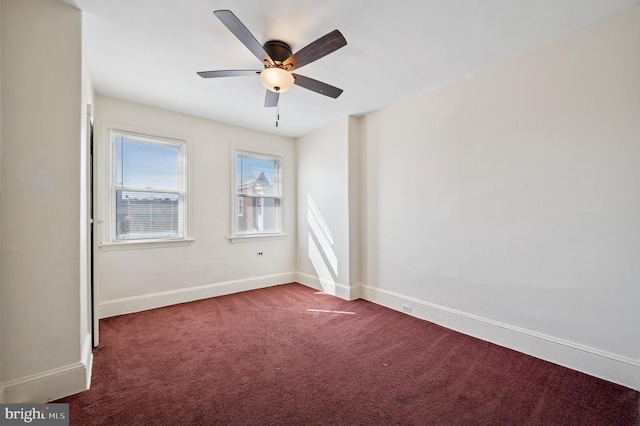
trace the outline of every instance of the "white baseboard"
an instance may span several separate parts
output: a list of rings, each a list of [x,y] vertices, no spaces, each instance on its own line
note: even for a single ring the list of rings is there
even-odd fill
[[[397,293],[364,285],[351,286],[332,282],[325,282],[317,277],[300,272],[286,273],[207,285],[120,299],[110,300],[99,303],[99,317],[104,318],[213,297],[294,282],[331,294],[346,300],[364,299],[401,312],[401,305],[410,305],[413,309],[411,315],[478,338],[625,386],[640,391],[640,360],[630,358],[525,329],[402,295]],[[9,398],[9,384],[5,383],[5,398]]]
[[[329,282],[308,274],[297,272],[295,281],[306,286],[310,287],[341,298],[347,300],[354,300],[360,298],[360,285],[356,286],[350,286],[333,282]]]
[[[44,403],[87,390],[90,384],[92,363],[93,359],[92,352],[91,339],[88,334],[85,339],[80,361],[64,366],[7,382],[3,384],[3,403]]]
[[[371,302],[402,312],[402,304],[411,306],[411,315],[478,338],[487,341],[594,376],[640,391],[640,360],[629,358],[572,342],[481,317],[381,289],[363,285],[360,288],[360,297]]]
[[[103,301],[98,303],[99,318],[104,318],[152,309],[219,296],[294,282],[297,276],[294,272],[278,274],[225,282],[161,292],[125,298]]]

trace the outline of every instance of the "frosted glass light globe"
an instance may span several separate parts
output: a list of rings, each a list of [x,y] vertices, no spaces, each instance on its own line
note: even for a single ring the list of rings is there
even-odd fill
[[[273,67],[269,67],[260,73],[260,80],[267,89],[274,92],[282,93],[290,89],[294,84],[294,78],[291,73],[281,68]]]

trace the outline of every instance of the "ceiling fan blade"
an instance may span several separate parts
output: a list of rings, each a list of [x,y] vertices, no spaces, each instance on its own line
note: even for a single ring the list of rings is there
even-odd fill
[[[225,77],[244,76],[259,75],[261,71],[259,70],[217,70],[215,71],[207,71],[197,72],[198,75],[204,78],[214,78]]]
[[[278,103],[280,94],[278,92],[274,92],[266,89],[265,102],[264,106],[267,107],[276,107]]]
[[[229,10],[217,10],[213,12],[230,31],[263,63],[267,62],[273,64],[271,57],[267,54],[262,46],[236,16]]]
[[[323,95],[328,96],[332,98],[336,98],[342,94],[343,90],[338,88],[314,79],[297,74],[291,73],[294,77],[294,84],[307,89]]]
[[[288,69],[294,70],[319,59],[346,45],[347,41],[340,32],[336,29],[306,46],[284,61],[284,66],[292,66]]]

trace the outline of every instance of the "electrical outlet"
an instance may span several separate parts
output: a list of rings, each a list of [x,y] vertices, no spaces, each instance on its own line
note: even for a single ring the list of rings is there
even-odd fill
[[[264,252],[260,251],[259,251],[255,254],[259,257],[263,257],[264,256]]]
[[[407,305],[404,305],[404,303],[401,307],[403,312],[407,313],[411,313],[411,306]]]

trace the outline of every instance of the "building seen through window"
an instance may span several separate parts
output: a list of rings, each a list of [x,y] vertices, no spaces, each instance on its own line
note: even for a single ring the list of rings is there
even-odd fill
[[[236,152],[236,173],[235,186],[236,208],[235,235],[263,234],[275,234],[281,232],[281,180],[280,161],[279,157],[243,152]]]

